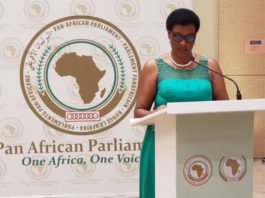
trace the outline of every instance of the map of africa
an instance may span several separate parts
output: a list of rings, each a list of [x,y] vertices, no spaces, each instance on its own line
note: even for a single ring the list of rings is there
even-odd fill
[[[96,65],[94,61],[92,56],[80,56],[73,52],[71,53],[66,53],[61,56],[62,57],[57,60],[55,67],[55,71],[62,77],[69,76],[74,77],[79,87],[79,93],[82,100],[84,104],[88,104],[92,102],[96,95],[96,94],[99,90],[99,82],[103,77],[104,76],[106,71],[105,70],[101,71]],[[104,93],[105,93],[105,89],[103,89],[100,94],[100,97],[103,97]]]
[[[239,169],[240,165],[237,161],[238,160],[233,159],[229,159],[227,160],[225,165],[229,167],[231,167],[232,173],[234,177],[237,173]]]
[[[201,177],[204,170],[202,166],[198,164],[196,164],[192,166],[192,170],[194,170],[197,174],[198,178],[200,178]]]

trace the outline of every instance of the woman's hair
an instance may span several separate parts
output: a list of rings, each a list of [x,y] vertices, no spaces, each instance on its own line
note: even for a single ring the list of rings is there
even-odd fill
[[[168,31],[172,31],[174,25],[189,25],[191,24],[195,26],[196,33],[197,33],[200,27],[200,20],[196,13],[191,10],[184,8],[178,8],[180,9],[175,9],[175,10],[171,12],[167,18],[166,23],[166,27]]]

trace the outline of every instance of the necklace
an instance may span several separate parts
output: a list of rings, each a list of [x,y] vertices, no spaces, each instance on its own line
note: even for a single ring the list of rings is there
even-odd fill
[[[179,67],[187,67],[191,65],[192,63],[191,59],[188,63],[184,64],[180,64],[174,61],[172,57],[171,52],[169,52],[169,55],[170,59],[173,63],[175,65]]]

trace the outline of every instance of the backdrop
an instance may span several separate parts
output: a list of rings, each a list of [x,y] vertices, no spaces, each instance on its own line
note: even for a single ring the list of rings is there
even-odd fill
[[[169,47],[165,25],[165,19],[172,10],[179,7],[191,8],[191,0],[154,0],[150,1],[130,0],[66,0],[62,1],[42,0],[0,0],[0,7],[0,158],[0,196],[25,197],[35,196],[72,197],[134,197],[138,196],[139,153],[145,128],[129,126],[129,119],[133,116],[132,111],[136,93],[141,65],[148,59],[168,51]],[[73,66],[79,68],[77,73],[72,70]]]

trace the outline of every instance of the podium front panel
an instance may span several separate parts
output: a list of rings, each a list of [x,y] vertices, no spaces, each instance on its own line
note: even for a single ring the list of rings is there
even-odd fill
[[[191,197],[202,198],[236,198],[234,197],[248,198],[252,197],[252,178],[253,144],[254,112],[229,112],[227,113],[193,114],[183,115],[173,115],[160,117],[156,124],[156,198],[168,197],[187,198]]]

